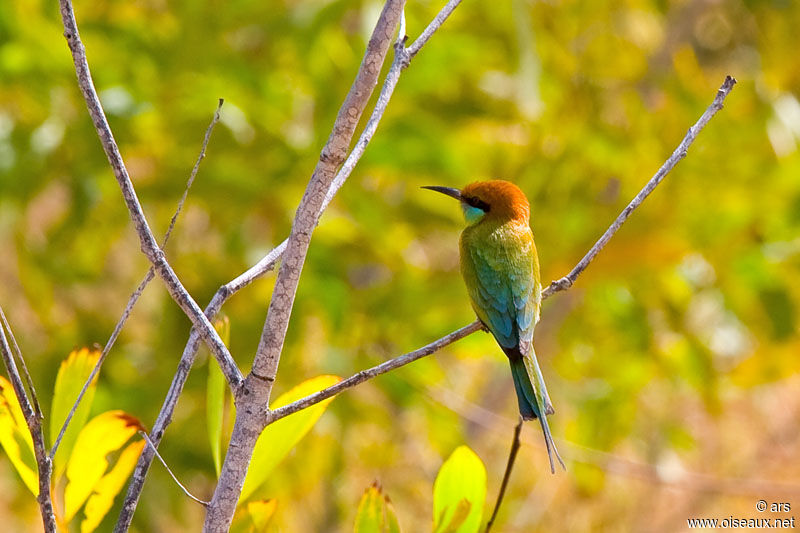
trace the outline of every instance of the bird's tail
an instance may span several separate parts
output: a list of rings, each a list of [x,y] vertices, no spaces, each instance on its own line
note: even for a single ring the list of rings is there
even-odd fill
[[[558,452],[552,437],[546,417],[541,414],[553,414],[553,409],[547,397],[546,389],[532,349],[530,355],[521,357],[509,358],[521,416],[525,420],[538,419],[542,428],[552,473],[555,473],[554,456],[565,470],[565,465]],[[537,390],[545,393],[537,395]],[[534,383],[537,383],[538,387],[534,388]]]
[[[540,417],[540,412],[537,404],[535,392],[528,374],[522,356],[514,359],[509,359],[511,366],[511,370],[518,401],[520,413],[524,420],[532,420]]]

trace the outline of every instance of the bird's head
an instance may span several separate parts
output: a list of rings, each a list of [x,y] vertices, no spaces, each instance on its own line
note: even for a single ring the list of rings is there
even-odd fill
[[[472,183],[460,190],[453,188],[437,186],[428,186],[422,187],[445,194],[459,200],[467,223],[471,225],[486,219],[492,219],[505,222],[511,219],[528,224],[530,211],[528,201],[523,192],[513,183],[502,180],[492,180]]]

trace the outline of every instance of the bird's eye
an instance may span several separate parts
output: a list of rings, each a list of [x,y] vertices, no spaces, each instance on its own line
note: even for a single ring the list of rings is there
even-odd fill
[[[473,196],[469,197],[465,197],[463,198],[466,203],[471,206],[482,210],[485,212],[489,212],[490,208],[489,204],[481,200],[478,197]]]

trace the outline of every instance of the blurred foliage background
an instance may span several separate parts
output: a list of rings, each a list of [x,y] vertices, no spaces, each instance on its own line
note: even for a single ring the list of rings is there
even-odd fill
[[[766,517],[754,510],[758,498],[800,505],[800,400],[798,310],[800,303],[800,55],[797,51],[800,3],[789,0],[636,0],[595,2],[512,0],[505,2],[465,1],[404,74],[376,136],[355,172],[323,218],[310,248],[278,377],[276,395],[317,374],[346,375],[422,345],[474,320],[457,268],[457,236],[462,224],[456,205],[418,187],[427,184],[461,186],[473,180],[498,177],[514,180],[529,195],[544,281],[564,276],[666,158],[714,96],[726,73],[740,82],[683,161],[628,222],[571,290],[546,301],[535,341],[557,412],[550,422],[569,470],[551,477],[538,426],[529,423],[497,531],[680,531],[689,517]],[[98,89],[152,227],[163,235],[219,97],[227,103],[167,253],[181,279],[200,304],[283,239],[343,97],[350,86],[381,4],[369,0],[77,1],[74,7]],[[39,0],[0,2],[0,296],[42,396],[48,398],[59,363],[73,347],[106,342],[126,301],[148,268],[77,87],[56,4]],[[489,335],[478,333],[437,354],[341,395],[258,495],[277,498],[281,531],[350,531],[363,490],[377,478],[391,498],[404,531],[426,531],[431,525],[431,485],[444,459],[460,444],[470,445],[487,465],[491,502],[500,483],[517,410],[507,364]],[[187,337],[190,324],[156,280],[146,291],[102,371],[93,412],[122,408],[152,425]],[[207,366],[202,358],[190,378],[161,452],[196,495],[209,498],[216,479],[203,423]],[[153,465],[134,523],[135,532],[198,529],[204,512],[180,493],[160,466]],[[232,323],[231,350],[243,369],[250,367],[275,277],[269,275],[234,297],[224,308]],[[5,458],[0,458],[0,520],[11,532],[40,529],[37,506]],[[407,4],[408,35],[417,36],[442,4],[426,0]]]

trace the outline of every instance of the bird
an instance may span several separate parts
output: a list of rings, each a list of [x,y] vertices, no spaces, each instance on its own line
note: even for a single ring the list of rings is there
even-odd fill
[[[484,329],[490,332],[509,360],[520,413],[523,420],[539,420],[547,449],[551,472],[555,473],[554,457],[566,469],[553,440],[546,416],[554,412],[532,343],[535,326],[539,320],[542,295],[538,257],[530,222],[530,205],[525,195],[517,185],[508,181],[496,179],[471,183],[462,189],[440,186],[424,186],[423,188],[442,193],[459,201],[466,223],[459,240],[460,268],[472,306]]]

